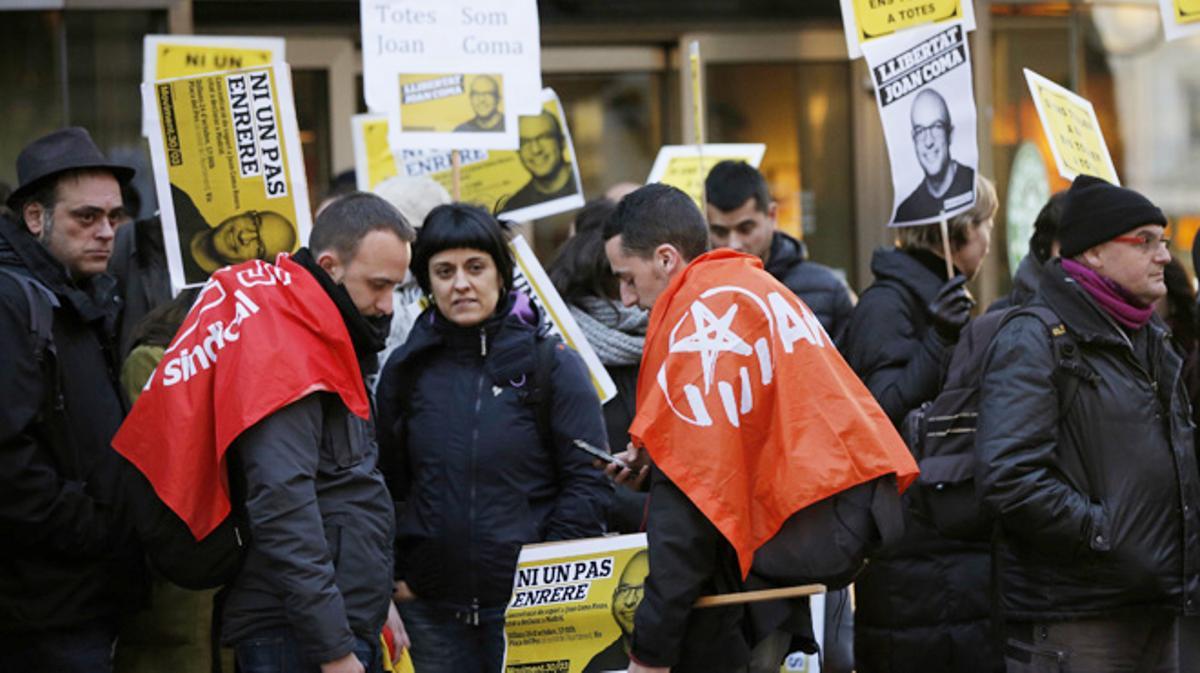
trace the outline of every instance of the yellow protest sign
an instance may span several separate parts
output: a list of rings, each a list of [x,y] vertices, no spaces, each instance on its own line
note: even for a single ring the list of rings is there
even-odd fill
[[[149,141],[172,286],[178,288],[203,283],[215,269],[255,258],[271,261],[279,252],[292,252],[307,240],[311,224],[307,189],[289,74],[283,65],[188,77],[143,85],[143,96],[157,111]]]
[[[974,30],[975,26],[973,3],[969,0],[841,0],[844,29],[850,58],[862,56],[861,45],[870,41],[884,38],[906,29],[927,24],[962,20],[967,31]]]
[[[645,534],[525,546],[519,557],[512,597],[507,608],[505,622],[506,640],[505,673],[588,673],[625,670],[629,665],[628,649],[633,628],[633,617],[642,598],[649,565]]]
[[[1163,21],[1164,36],[1166,40],[1172,40],[1200,34],[1200,0],[1159,0],[1160,13]]]
[[[661,182],[678,188],[691,196],[699,208],[703,208],[704,181],[712,167],[723,160],[744,161],[757,169],[765,152],[765,144],[707,144],[702,146],[692,145],[673,145],[663,146],[658,153],[646,183]]]
[[[1174,15],[1176,22],[1183,24],[1200,22],[1200,0],[1173,0],[1174,6]]]
[[[149,35],[144,37],[143,52],[143,84],[168,79],[264,66],[285,61],[285,40],[280,38],[207,36]],[[142,135],[149,137],[153,107],[145,110]]]
[[[1092,104],[1087,100],[1028,69],[1024,69],[1025,77],[1061,176],[1072,181],[1077,175],[1086,174],[1101,178],[1116,185],[1120,183]]]
[[[521,115],[517,123],[521,140],[520,150],[460,150],[460,201],[477,205],[511,220],[532,220],[580,207],[584,201],[569,129],[562,105],[552,89],[542,91],[542,113],[538,115]],[[392,175],[429,176],[453,194],[453,170],[450,150],[403,149],[396,155],[388,145],[388,117],[381,115],[358,115],[352,120],[358,188],[368,191]]]

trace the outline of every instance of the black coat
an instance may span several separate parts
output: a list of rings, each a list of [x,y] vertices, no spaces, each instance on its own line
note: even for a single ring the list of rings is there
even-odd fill
[[[1014,276],[1012,289],[1010,293],[995,300],[987,309],[990,312],[1027,304],[1032,300],[1040,284],[1044,273],[1042,265],[1033,254],[1029,253],[1022,259]]]
[[[906,493],[906,530],[903,540],[878,554],[856,580],[855,655],[857,670],[865,673],[909,671],[1003,671],[1003,662],[993,640],[990,594],[991,561],[987,544],[957,542],[940,536],[930,524],[913,515],[911,495]],[[840,348],[847,360],[897,427],[908,412],[936,396],[941,386],[943,359],[948,358],[952,347],[930,328],[928,306],[945,280],[944,261],[930,253],[880,249],[871,260],[876,282],[863,292]]]
[[[133,332],[140,322],[152,309],[171,300],[172,296],[162,235],[160,219],[156,216],[119,227],[115,236],[113,255],[109,263],[108,271],[117,280],[117,295],[122,301],[122,308],[117,327],[119,355],[122,361],[134,347]]]
[[[999,514],[1004,536],[1000,549],[1002,606],[1009,618],[1048,620],[1119,614],[1130,608],[1161,607],[1195,614],[1200,606],[1200,486],[1189,407],[1181,376],[1183,361],[1170,342],[1165,326],[1157,319],[1134,333],[1119,328],[1057,264],[1048,266],[1034,303],[1046,305],[1060,317],[1076,344],[1077,362],[1090,380],[1082,380],[1064,418],[1059,417],[1058,390],[1050,378],[1056,367],[1049,334],[1037,318],[1018,317],[1003,327],[993,341],[983,380],[977,442],[978,480],[987,503]]]
[[[509,600],[518,553],[523,544],[602,535],[612,488],[587,454],[572,445],[576,437],[601,447],[606,439],[600,404],[580,356],[566,346],[556,349],[552,375],[552,446],[544,446],[538,430],[536,406],[524,399],[535,378],[537,340],[544,339],[532,307],[514,310],[511,296],[493,318],[475,328],[453,326],[432,306],[418,318],[406,343],[389,357],[378,386],[381,448],[387,455],[389,479],[395,499],[404,503],[398,519],[397,573],[419,597],[464,605],[501,606]]]
[[[796,294],[813,312],[832,339],[837,343],[848,324],[854,303],[849,287],[828,267],[807,260],[807,253],[803,243],[779,231],[774,233],[765,270]]]
[[[53,313],[53,337],[56,366],[36,362],[35,339],[30,330],[31,308],[18,282],[0,273],[0,446],[0,606],[0,630],[9,632],[68,627],[99,619],[111,619],[138,606],[144,587],[142,556],[120,507],[124,470],[110,443],[126,412],[116,372],[112,336],[117,306],[109,277],[101,275],[82,283],[72,283],[63,267],[31,235],[0,216],[0,263],[39,280],[54,293],[60,305]],[[57,390],[61,393],[61,405],[54,404]],[[54,385],[55,369],[60,373],[58,386]]]

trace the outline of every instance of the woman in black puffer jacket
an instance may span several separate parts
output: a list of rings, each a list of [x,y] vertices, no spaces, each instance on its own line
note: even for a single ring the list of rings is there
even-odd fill
[[[990,182],[981,178],[976,181],[977,205],[949,222],[954,278],[947,278],[939,224],[899,229],[899,248],[876,251],[871,265],[876,281],[862,294],[840,347],[845,358],[863,380],[898,429],[909,412],[937,395],[942,385],[942,369],[969,317],[972,304],[964,283],[978,272],[986,255],[997,198]],[[855,660],[859,673],[985,673],[1004,670],[991,619],[991,564],[988,544],[953,541],[939,535],[931,525],[912,515],[911,495],[906,495],[906,534],[899,543],[880,552],[856,579]]]
[[[513,262],[500,225],[483,210],[457,204],[437,207],[428,216],[415,244],[412,271],[433,304],[419,316],[405,344],[392,354],[384,368],[378,389],[381,451],[393,496],[401,506],[397,519],[396,598],[411,641],[414,666],[420,673],[496,671],[502,668],[504,608],[510,596],[518,553],[523,544],[602,535],[610,488],[590,457],[572,445],[574,438],[603,446],[606,436],[599,402],[580,356],[546,334],[537,309],[525,295],[511,290]]]

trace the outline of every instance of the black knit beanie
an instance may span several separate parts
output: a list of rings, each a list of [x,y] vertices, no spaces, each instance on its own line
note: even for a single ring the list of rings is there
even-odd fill
[[[1078,175],[1066,193],[1058,234],[1061,247],[1061,256],[1065,258],[1073,257],[1091,248],[1139,227],[1149,224],[1167,225],[1167,221],[1162,211],[1141,194],[1132,190],[1113,185],[1099,178],[1088,175]]]

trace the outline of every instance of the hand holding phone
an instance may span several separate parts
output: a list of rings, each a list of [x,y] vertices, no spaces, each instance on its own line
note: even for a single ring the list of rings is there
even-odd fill
[[[604,450],[597,447],[581,439],[575,439],[572,444],[591,455],[595,458],[608,464],[617,466],[626,469],[630,469],[630,467],[626,462]]]

